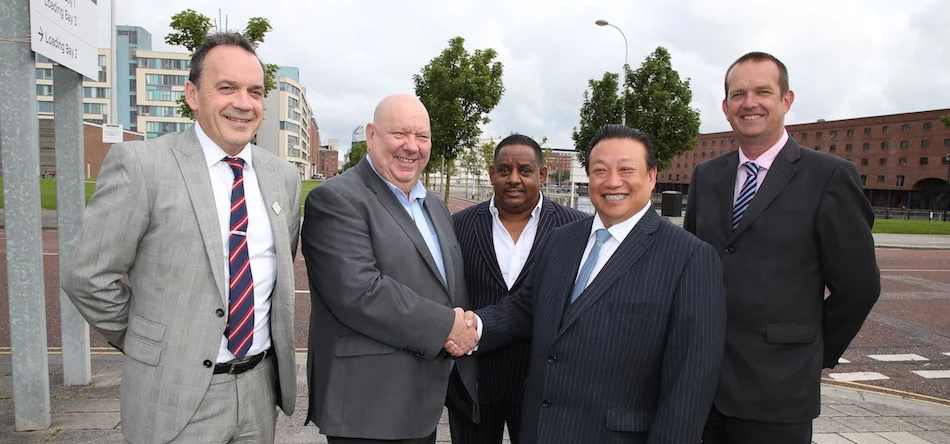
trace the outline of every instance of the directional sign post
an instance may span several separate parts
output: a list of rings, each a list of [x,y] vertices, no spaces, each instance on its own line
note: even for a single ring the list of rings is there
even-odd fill
[[[32,50],[87,77],[96,79],[98,70],[97,33],[97,8],[96,0],[30,0],[30,14],[31,44]]]

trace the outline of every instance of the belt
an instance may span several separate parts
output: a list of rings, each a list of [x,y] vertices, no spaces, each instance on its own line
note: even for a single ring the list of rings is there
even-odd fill
[[[268,350],[257,355],[246,357],[241,360],[235,360],[225,363],[216,364],[213,371],[213,374],[223,374],[225,373],[235,375],[241,374],[252,369],[267,357],[273,354],[273,350]]]

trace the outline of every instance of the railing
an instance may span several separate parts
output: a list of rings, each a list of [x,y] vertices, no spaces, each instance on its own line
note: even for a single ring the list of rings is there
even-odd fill
[[[920,220],[937,221],[950,221],[950,216],[946,211],[940,210],[920,210],[900,208],[873,207],[873,212],[876,219]]]

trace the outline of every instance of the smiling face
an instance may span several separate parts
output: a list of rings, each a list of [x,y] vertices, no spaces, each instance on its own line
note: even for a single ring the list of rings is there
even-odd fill
[[[367,152],[377,172],[388,181],[408,194],[418,181],[429,159],[431,148],[431,136],[429,116],[424,106],[417,98],[407,95],[394,95],[383,99],[377,107],[374,117],[374,122],[366,125]]]
[[[644,208],[651,197],[656,181],[657,168],[647,165],[647,147],[639,141],[627,138],[602,139],[591,149],[589,159],[589,195],[591,202],[606,228],[625,221]]]
[[[782,137],[784,129],[784,118],[794,99],[793,91],[782,92],[779,83],[779,69],[773,61],[765,61],[748,61],[734,65],[726,77],[727,94],[722,103],[722,109],[736,134],[743,152],[753,159],[773,145]]]
[[[536,206],[540,197],[540,187],[546,181],[547,169],[539,164],[536,151],[530,146],[519,144],[505,145],[498,151],[495,162],[489,169],[489,174],[495,195],[495,205],[501,216],[508,216],[525,215],[531,212]]]
[[[237,155],[253,138],[262,123],[264,95],[264,74],[260,62],[255,55],[238,46],[222,45],[211,48],[206,55],[198,85],[188,81],[185,85],[185,97],[203,131],[220,147],[231,156]]]

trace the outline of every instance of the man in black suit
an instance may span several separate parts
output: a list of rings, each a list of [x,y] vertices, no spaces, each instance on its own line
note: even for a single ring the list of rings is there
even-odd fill
[[[784,118],[794,100],[785,65],[769,54],[754,52],[742,56],[727,70],[722,108],[740,144],[740,149],[698,165],[693,173],[684,228],[715,247],[722,259],[728,307],[728,326],[720,383],[704,434],[704,443],[760,443],[785,444],[810,443],[813,419],[818,416],[820,407],[819,383],[822,367],[832,368],[860,328],[880,293],[880,281],[870,229],[874,219],[854,164],[837,157],[803,148],[785,131]]]
[[[650,200],[656,179],[656,162],[652,141],[645,133],[619,125],[608,125],[598,130],[589,145],[590,198],[597,214],[561,227],[552,232],[522,290],[496,305],[478,310],[482,332],[476,356],[518,339],[531,338],[529,373],[525,384],[521,444],[596,443],[698,443],[713,398],[722,355],[726,321],[721,265],[714,249],[657,215]],[[449,343],[449,351],[456,354],[463,352]]]
[[[494,191],[492,199],[453,214],[454,226],[464,258],[465,280],[472,308],[477,309],[498,303],[504,297],[518,291],[526,280],[550,232],[554,229],[569,222],[586,217],[585,213],[558,204],[542,196],[540,189],[547,177],[547,168],[542,165],[542,149],[536,141],[525,135],[515,134],[505,138],[497,145],[489,175]],[[501,444],[506,422],[512,443],[518,444],[524,378],[527,374],[529,342],[521,341],[493,352],[479,354],[479,392],[481,424],[474,424],[465,413],[449,408],[449,416],[453,442],[457,444]]]

